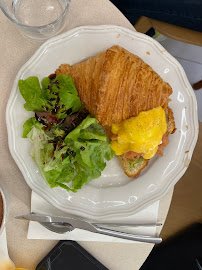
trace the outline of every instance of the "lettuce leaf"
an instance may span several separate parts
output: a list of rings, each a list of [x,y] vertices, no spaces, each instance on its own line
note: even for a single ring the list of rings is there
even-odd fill
[[[103,141],[106,141],[107,139],[106,134],[103,128],[98,124],[93,124],[91,125],[85,129],[82,129],[80,132],[79,138],[85,140],[90,140],[95,139]]]
[[[71,77],[63,75],[58,75],[55,80],[57,80],[59,83],[59,89],[60,87],[59,94],[60,99],[59,103],[59,107],[61,105],[64,105],[64,109],[67,110],[71,108],[73,113],[78,111],[81,107],[81,103],[76,89],[72,79]],[[60,117],[59,114],[58,117]]]
[[[38,77],[30,77],[24,80],[19,80],[18,86],[21,94],[26,102],[24,105],[25,109],[29,111],[46,111],[50,112],[55,111],[57,116],[61,119],[65,118],[67,116],[67,112],[70,108],[73,113],[79,110],[82,106],[80,99],[79,99],[77,91],[71,77],[64,75],[58,75],[52,80],[46,77],[41,81],[42,89],[40,85]]]
[[[98,120],[93,117],[89,114],[77,127],[66,136],[65,141],[66,142],[67,142],[71,139],[75,141],[76,140],[78,139],[82,130],[86,129],[92,125],[93,124],[97,124],[99,123]]]
[[[75,192],[79,189],[81,189],[84,184],[96,178],[100,177],[102,172],[106,166],[106,160],[109,160],[113,157],[114,153],[111,149],[110,144],[107,139],[106,135],[98,123],[90,125],[90,123],[98,121],[93,119],[90,115],[88,119],[84,119],[82,123],[77,127],[76,136],[74,132],[68,136],[68,140],[65,140],[58,146],[53,137],[49,136],[44,130],[33,125],[31,130],[27,135],[27,136],[33,144],[31,155],[38,166],[43,176],[47,181],[51,188],[59,186],[66,189],[66,190]],[[93,130],[95,130],[95,136],[92,135],[85,140],[83,136],[83,131],[89,129],[93,135]],[[95,139],[97,130],[104,138],[104,133],[105,135],[105,140]],[[32,118],[26,123],[34,121]]]
[[[43,127],[43,125],[38,122],[35,117],[31,117],[33,118],[30,118],[24,123],[23,128],[23,138],[27,138],[27,134],[32,130],[33,126],[34,126],[39,129],[42,129]]]
[[[28,138],[33,144],[31,155],[40,170],[41,174],[47,181],[51,188],[60,187],[70,191],[76,192],[86,183],[96,178],[100,177],[102,172],[106,166],[106,161],[111,159],[115,153],[111,150],[110,143],[103,127],[99,125],[99,121],[89,114],[75,129],[68,133],[63,125],[64,119],[67,115],[67,111],[71,109],[70,114],[76,112],[83,107],[78,96],[77,91],[71,78],[65,75],[58,75],[54,79],[44,78],[41,83],[41,87],[37,77],[32,77],[19,81],[19,85],[20,91],[26,102],[25,109],[30,110],[48,111],[58,117],[59,121],[52,123],[47,118],[45,123],[39,116],[28,119],[23,126],[23,138]]]
[[[41,111],[45,111],[44,107],[48,106],[49,107],[50,107],[45,96],[45,93],[41,90],[39,80],[37,77],[30,77],[25,80],[19,80],[18,87],[19,85],[20,92],[24,99],[25,99],[26,103],[24,104],[24,108],[28,111],[33,111],[37,110]]]

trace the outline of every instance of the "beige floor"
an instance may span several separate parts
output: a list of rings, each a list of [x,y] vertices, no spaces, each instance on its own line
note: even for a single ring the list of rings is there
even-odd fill
[[[202,222],[202,123],[200,123],[199,136],[197,144],[193,155],[192,160],[186,173],[185,174],[176,185],[175,187],[171,205],[165,224],[161,233],[161,236],[164,240],[182,229],[195,222]]]

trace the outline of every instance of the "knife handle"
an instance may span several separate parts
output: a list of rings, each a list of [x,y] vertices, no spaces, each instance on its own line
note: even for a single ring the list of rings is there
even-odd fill
[[[94,225],[95,230],[96,228],[96,233],[98,233],[115,237],[125,239],[134,241],[143,242],[149,243],[158,244],[162,242],[162,238],[157,237],[153,237],[144,235],[139,235],[131,234],[123,232],[121,232],[104,228],[99,227]]]

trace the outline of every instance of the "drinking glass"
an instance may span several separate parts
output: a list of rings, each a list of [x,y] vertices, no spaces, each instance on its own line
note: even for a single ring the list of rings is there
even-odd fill
[[[42,42],[51,37],[57,34],[62,30],[65,25],[67,12],[70,4],[70,0],[1,0],[0,5],[1,9],[10,21],[13,22],[23,35],[29,39],[35,41]]]

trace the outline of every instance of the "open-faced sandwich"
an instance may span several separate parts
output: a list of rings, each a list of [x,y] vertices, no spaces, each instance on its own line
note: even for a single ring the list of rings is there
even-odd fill
[[[155,154],[162,155],[164,147],[169,143],[168,135],[176,130],[172,111],[168,106],[169,100],[172,90],[169,84],[163,81],[155,71],[141,59],[116,44],[104,52],[83,62],[71,66],[63,63],[51,76],[42,79],[41,86],[37,77],[31,77],[19,81],[19,89],[26,102],[24,106],[26,110],[35,112],[35,116],[25,121],[23,137],[30,139],[33,144],[31,155],[38,166],[43,176],[52,188],[58,186],[75,192],[88,182],[100,176],[106,165],[106,160],[110,160],[116,153],[126,174],[130,177],[136,177]]]
[[[71,66],[67,64],[63,64],[56,70],[56,74],[65,74],[72,77],[77,89],[80,98],[85,107],[99,122],[105,129],[111,141],[111,147],[120,160],[126,174],[130,177],[136,177],[142,169],[146,167],[150,159],[157,154],[163,156],[163,149],[169,142],[168,135],[175,132],[175,124],[172,110],[168,107],[169,97],[172,93],[172,89],[170,85],[162,80],[160,76],[148,65],[141,59],[119,46],[116,45],[88,60]]]

